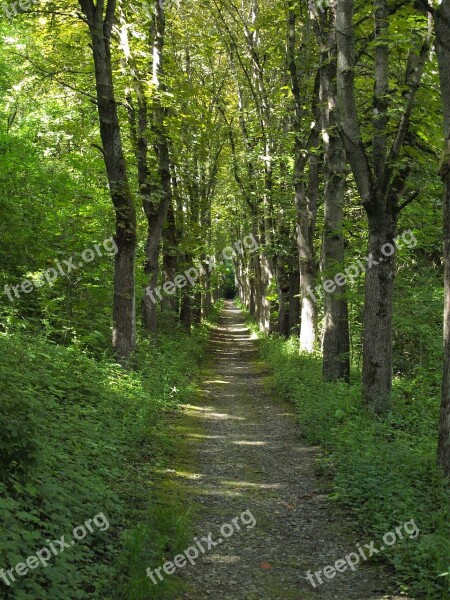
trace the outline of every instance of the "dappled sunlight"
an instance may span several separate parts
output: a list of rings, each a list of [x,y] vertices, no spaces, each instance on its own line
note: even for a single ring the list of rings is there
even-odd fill
[[[206,412],[210,410],[213,410],[212,407],[198,406],[193,405],[189,404],[185,404],[184,407],[189,410],[199,412]]]
[[[188,433],[186,437],[190,438],[203,440],[204,439],[226,439],[225,436],[211,435],[202,434]]]
[[[263,446],[267,445],[267,442],[259,441],[233,441],[232,443],[236,445],[255,446]]]
[[[167,475],[174,475],[174,476],[189,480],[198,480],[202,479],[205,475],[198,473],[194,473],[186,471],[179,470],[175,469],[165,468],[163,469],[155,469],[156,473]]]
[[[207,415],[215,419],[236,420],[243,421],[247,420],[243,417],[242,417],[231,415],[227,413],[222,413],[212,412]]]
[[[197,492],[200,496],[215,497],[238,498],[242,496],[242,492],[234,490],[223,488],[206,488],[206,487]]]
[[[234,481],[222,481],[222,484],[228,486],[235,487],[250,488],[263,490],[264,489],[279,489],[284,486],[280,484],[273,484],[257,483],[242,481]]]
[[[212,554],[204,558],[204,562],[215,563],[220,563],[224,564],[231,565],[238,563],[241,559],[241,557],[236,555],[216,554]]]
[[[206,406],[199,406],[185,405],[185,414],[198,418],[205,419],[213,419],[234,420],[238,420],[242,421],[247,420],[243,417],[223,412],[217,412],[216,407]],[[225,436],[219,436],[222,438]]]

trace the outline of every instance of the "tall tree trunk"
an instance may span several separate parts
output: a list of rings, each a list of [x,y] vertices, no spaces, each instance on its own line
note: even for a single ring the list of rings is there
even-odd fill
[[[186,332],[190,333],[192,325],[192,301],[190,293],[190,290],[184,289],[181,301],[180,316],[180,321]]]
[[[202,318],[202,295],[201,291],[197,291],[194,295],[193,309],[192,312],[193,323],[196,325],[200,325]],[[200,285],[203,282],[200,280]]]
[[[322,250],[324,279],[331,279],[342,270],[344,259],[344,245],[343,226],[346,176],[345,169],[345,152],[337,128],[336,112],[337,108],[336,87],[336,40],[334,26],[334,9],[329,7],[314,22],[319,45],[321,49],[320,86],[320,102],[325,164],[325,195],[323,246]],[[348,382],[350,375],[350,348],[347,300],[345,296],[345,286],[336,286],[331,292],[324,287],[323,376],[325,381],[335,381],[342,379]]]
[[[301,93],[300,80],[297,65],[296,40],[296,7],[292,3],[289,8],[288,19],[288,34],[287,59],[295,108],[294,128],[295,136],[295,144],[294,148],[295,158],[294,174],[295,204],[297,211],[297,221],[296,226],[300,281],[300,305],[301,309],[300,330],[300,351],[312,353],[316,343],[316,305],[313,297],[310,292],[314,287],[316,272],[313,241],[316,221],[319,179],[319,160],[316,154],[310,152],[311,148],[316,148],[318,144],[320,116],[318,106],[318,98],[320,81],[317,73],[314,87],[312,107],[313,121],[307,141],[303,140],[303,131],[305,127],[303,116],[304,112],[303,108],[304,100]],[[310,165],[308,186],[305,185],[304,176],[308,160]]]
[[[105,12],[103,2],[98,2],[95,6],[92,0],[78,0],[89,27],[95,70],[97,101],[103,155],[109,184],[110,192],[116,215],[116,231],[115,238],[118,249],[115,260],[113,323],[113,351],[119,362],[124,365],[128,364],[136,342],[135,303],[135,264],[136,242],[136,214],[128,179],[127,170],[122,143],[121,130],[115,97],[111,53],[111,35],[115,18],[116,0],[108,0]]]
[[[211,287],[211,278],[210,273],[206,273],[204,280],[204,287],[202,299],[202,303],[201,318],[206,320],[211,311],[212,300]]]
[[[325,206],[323,244],[323,260],[325,276],[328,279],[328,273],[335,274],[339,273],[344,262],[343,218],[345,177],[344,172],[344,155],[340,140],[334,138],[334,133],[331,133],[327,164],[328,174],[325,190]],[[349,382],[350,372],[350,347],[348,313],[348,304],[345,296],[346,292],[345,286],[340,286],[330,293],[325,290],[324,301],[323,361],[323,376],[325,381],[335,381],[342,379]]]
[[[435,11],[436,33],[436,48],[439,66],[440,81],[444,112],[444,132],[445,148],[441,170],[441,174],[444,184],[444,297],[445,301],[444,308],[444,354],[441,407],[438,447],[438,461],[447,477],[450,477],[450,0],[442,0],[441,5]]]
[[[256,290],[255,275],[255,271],[253,265],[253,261],[254,260],[250,259],[248,267],[248,275],[249,297],[249,309],[248,307],[249,312],[252,316],[256,316],[256,302],[255,298]]]
[[[163,54],[165,30],[165,21],[164,6],[157,0],[155,4],[149,42],[152,50],[152,82],[155,88],[152,100],[152,127],[155,138],[155,152],[158,164],[158,177],[152,180],[148,154],[149,126],[149,110],[143,76],[140,72],[131,52],[128,37],[128,25],[122,11],[120,15],[120,30],[121,46],[124,51],[124,63],[127,65],[137,99],[138,112],[136,112],[131,91],[127,98],[127,103],[133,149],[137,160],[139,192],[147,219],[147,232],[145,272],[148,280],[143,301],[143,318],[146,329],[152,333],[157,332],[157,321],[158,295],[156,291],[158,282],[160,250],[164,224],[172,199],[171,176],[171,168],[169,152],[169,142],[164,123],[165,111],[161,104],[160,93],[164,86],[160,80],[163,73]]]
[[[271,262],[270,258],[266,254],[263,249],[260,254],[259,258],[260,274],[260,304],[259,327],[262,332],[266,333],[270,333],[271,307],[271,302],[268,298],[269,290],[273,277]]]
[[[299,259],[301,315],[300,322],[300,351],[310,353],[314,352],[317,337],[316,324],[316,304],[310,292],[314,287],[316,279],[316,264],[314,252],[314,235],[317,211],[317,199],[319,182],[318,163],[317,155],[310,155],[309,185],[307,190],[302,179],[305,166],[303,156],[304,151],[299,149],[296,161],[302,165],[296,167],[296,189],[295,200],[297,207],[297,239]]]
[[[256,272],[259,308],[258,313],[259,328],[262,332],[269,333],[271,324],[271,302],[268,297],[270,287],[274,277],[274,267],[271,250],[273,243],[272,195],[273,181],[273,145],[271,121],[271,107],[266,87],[264,62],[261,55],[259,25],[259,0],[251,0],[250,22],[244,25],[244,32],[251,63],[250,73],[252,85],[252,94],[255,106],[258,113],[261,132],[262,151],[264,158],[264,185],[261,202],[262,211],[258,203],[258,208],[263,213],[259,215],[259,238],[260,242],[259,263]],[[248,138],[248,131],[244,135]]]
[[[153,99],[153,127],[156,138],[155,149],[157,155],[160,186],[160,198],[159,202],[153,198],[145,206],[148,223],[148,232],[146,246],[146,260],[145,271],[148,277],[148,286],[144,297],[143,308],[144,325],[152,333],[157,332],[157,299],[155,293],[158,284],[159,268],[159,261],[164,224],[172,201],[172,183],[170,153],[170,145],[164,121],[166,112],[162,105],[160,93],[166,87],[160,82],[163,74],[163,53],[165,38],[165,15],[163,2],[156,0],[152,26],[152,44],[153,78],[152,82],[156,89]]]

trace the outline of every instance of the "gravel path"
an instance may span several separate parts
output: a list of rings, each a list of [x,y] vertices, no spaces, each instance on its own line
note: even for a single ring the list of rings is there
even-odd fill
[[[372,560],[362,562],[356,570],[342,573],[313,587],[305,575],[308,570],[315,572],[356,550],[355,542],[370,543],[363,531],[360,536],[353,535],[349,519],[324,495],[323,484],[316,478],[314,464],[320,450],[302,443],[293,406],[269,397],[264,385],[255,347],[246,328],[242,314],[232,303],[227,303],[212,338],[210,368],[204,378],[201,395],[195,405],[187,406],[181,422],[180,444],[192,448],[181,472],[173,471],[172,476],[181,479],[186,493],[197,507],[195,529],[198,539],[212,533],[212,540],[221,542],[200,557],[194,566],[188,565],[179,571],[187,590],[177,600],[276,600],[280,599],[369,600],[394,599],[392,579],[386,568]],[[231,527],[219,530],[227,522]]]

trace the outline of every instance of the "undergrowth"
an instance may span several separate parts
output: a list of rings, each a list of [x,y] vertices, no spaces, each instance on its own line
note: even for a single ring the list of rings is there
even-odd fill
[[[327,452],[327,469],[334,479],[333,498],[349,507],[357,519],[357,530],[365,534],[361,541],[380,540],[385,533],[413,518],[421,533],[416,539],[406,539],[383,551],[383,557],[393,565],[402,590],[418,598],[449,600],[450,529],[449,514],[450,494],[436,467],[436,447],[439,401],[436,395],[436,387],[429,378],[417,377],[414,381],[397,378],[395,383],[394,408],[388,419],[375,421],[366,414],[361,403],[361,391],[358,385],[323,383],[320,356],[299,355],[297,340],[285,340],[278,337],[265,337],[260,341],[262,355],[271,369],[270,382],[276,393],[297,405],[302,434],[308,442],[322,446]]]
[[[64,347],[39,337],[32,337],[19,333],[0,334],[0,394],[4,408],[0,417],[0,525],[3,533],[0,545],[0,567],[7,570],[63,535],[70,540],[73,529],[100,513],[105,514],[110,526],[106,531],[95,531],[51,560],[46,568],[41,565],[10,585],[0,579],[1,595],[5,600],[76,599],[142,600],[149,597],[149,582],[144,570],[151,564],[158,564],[184,547],[188,532],[189,517],[181,499],[159,492],[158,473],[167,462],[172,446],[167,423],[170,413],[193,394],[196,371],[205,351],[206,328],[199,328],[190,337],[179,330],[160,335],[157,344],[142,342],[136,371],[127,372],[106,357],[97,361],[77,346]],[[151,598],[173,597],[170,580],[152,590]]]

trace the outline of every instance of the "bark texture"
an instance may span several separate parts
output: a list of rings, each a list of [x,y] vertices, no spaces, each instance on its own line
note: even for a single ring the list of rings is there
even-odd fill
[[[303,106],[304,99],[301,92],[297,61],[296,38],[296,8],[292,5],[289,9],[288,26],[288,39],[287,58],[295,107],[294,126],[295,135],[294,200],[297,211],[297,220],[296,224],[300,282],[300,350],[309,353],[314,351],[316,344],[316,303],[309,292],[313,289],[316,277],[316,265],[313,244],[317,213],[317,205],[319,186],[319,159],[316,152],[309,152],[318,146],[320,113],[318,106],[318,98],[320,81],[318,72],[313,95],[313,104],[312,111],[314,118],[308,139],[304,141],[303,136],[304,127]],[[305,183],[305,171],[309,161],[309,180]]]
[[[346,160],[344,148],[337,129],[336,40],[334,25],[335,11],[330,8],[325,11],[315,21],[315,29],[320,51],[320,94],[321,122],[324,151],[325,188],[324,193],[324,223],[322,257],[324,278],[333,280],[336,274],[342,271],[344,260],[344,244],[343,227],[346,175]],[[345,286],[336,286],[333,291],[324,290],[323,368],[324,381],[350,380],[350,349],[348,311]]]

